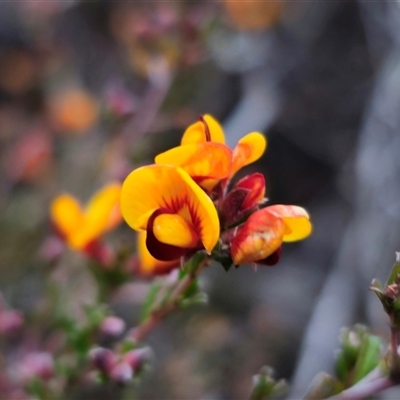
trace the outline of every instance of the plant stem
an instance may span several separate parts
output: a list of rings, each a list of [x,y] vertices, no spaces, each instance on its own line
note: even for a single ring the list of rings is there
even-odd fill
[[[392,361],[390,373],[391,378],[396,382],[400,382],[400,364],[398,350],[398,330],[393,320],[391,322],[391,330],[390,328],[391,336],[390,344],[391,346],[391,351]]]
[[[208,257],[204,256],[199,260],[197,265],[191,266],[190,272],[179,281],[168,300],[164,305],[159,308],[154,309],[147,320],[134,329],[134,331],[130,334],[130,338],[137,342],[142,341],[154,328],[160,322],[169,314],[179,308],[179,303],[184,293],[189,287],[199,274],[208,261]]]
[[[381,377],[370,381],[361,381],[355,385],[337,395],[330,397],[325,400],[359,400],[367,398],[395,385],[390,378],[386,377]]]

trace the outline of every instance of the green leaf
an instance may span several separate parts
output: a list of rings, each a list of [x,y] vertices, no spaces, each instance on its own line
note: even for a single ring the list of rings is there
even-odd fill
[[[206,293],[202,292],[199,292],[189,298],[184,298],[186,299],[181,300],[180,305],[182,308],[186,308],[193,305],[206,304],[207,304],[208,300],[208,297]]]
[[[154,282],[151,286],[144,301],[141,312],[140,321],[143,322],[147,320],[152,312],[155,300],[162,286],[160,282]]]
[[[280,380],[276,381],[273,377],[273,372],[272,368],[268,367],[263,367],[258,375],[253,376],[253,388],[249,398],[249,400],[264,400],[272,398],[282,393],[287,390],[287,385],[284,380]]]
[[[198,279],[194,279],[190,284],[186,290],[184,291],[182,295],[183,299],[187,299],[195,295],[199,292],[199,288]]]
[[[353,385],[363,378],[370,372],[377,367],[383,356],[383,341],[377,336],[370,334],[365,326],[358,324],[350,329],[346,328],[342,330],[341,341],[341,348],[338,352],[335,367],[337,376],[339,380],[345,388],[349,387]]]
[[[187,274],[195,274],[195,273],[197,269],[204,260],[208,257],[206,253],[203,251],[199,251],[193,255],[186,263],[180,271],[180,279],[181,279]]]
[[[382,291],[382,286],[380,282],[376,279],[373,279],[370,285],[370,290],[377,291],[383,292]]]
[[[96,304],[94,305],[88,305],[84,307],[85,312],[88,320],[88,325],[94,329],[96,329],[104,319],[109,313],[109,310],[107,305],[103,304]]]
[[[366,333],[363,340],[358,357],[355,368],[354,373],[353,383],[357,382],[363,378],[374,369],[377,367],[380,361],[383,356],[383,344],[381,339],[377,336]]]
[[[381,290],[379,282],[375,280],[373,280],[371,285],[369,289],[375,293],[379,299],[386,313],[390,315],[392,314],[394,310],[393,305],[393,299],[389,297]]]
[[[220,251],[214,251],[212,254],[212,258],[216,261],[220,263],[225,270],[226,271],[227,271],[233,266],[233,262],[231,258],[228,253]]]
[[[398,275],[400,275],[400,253],[398,252],[396,252],[396,259],[395,263],[392,268],[385,286],[387,286],[396,282]]]

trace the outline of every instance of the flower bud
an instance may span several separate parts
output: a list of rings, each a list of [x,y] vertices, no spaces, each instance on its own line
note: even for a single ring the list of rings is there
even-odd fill
[[[117,361],[117,357],[115,353],[108,349],[99,347],[93,349],[89,352],[89,356],[93,363],[96,368],[101,371],[108,375],[116,363]]]
[[[129,382],[133,377],[133,370],[131,366],[126,362],[120,362],[113,366],[110,372],[110,378],[115,381],[124,384]]]
[[[255,211],[264,198],[265,190],[265,180],[262,174],[258,173],[254,173],[243,178],[235,184],[235,186],[229,192],[222,203],[220,209],[222,225],[226,227],[231,226],[238,222],[246,216]]]
[[[39,378],[44,380],[48,380],[53,376],[54,372],[54,362],[53,357],[50,353],[46,352],[33,352],[35,353],[28,354],[23,360],[20,366],[20,376],[23,381],[29,381],[35,378]]]
[[[258,204],[264,199],[266,188],[265,179],[262,174],[257,172],[246,176],[240,180],[235,184],[235,188],[245,189],[249,190],[249,194],[247,195],[242,207],[244,210],[252,208]]]
[[[100,325],[100,331],[101,335],[107,338],[111,339],[115,339],[121,336],[121,335],[125,329],[126,325],[124,321],[120,318],[115,316],[109,316],[104,319]]]
[[[267,207],[252,214],[242,226],[238,228],[236,235],[233,238],[231,244],[231,256],[235,265],[263,260],[270,256],[281,246],[285,230],[285,226],[283,220],[269,212]]]
[[[0,334],[7,335],[11,335],[20,329],[24,322],[23,316],[20,312],[13,310],[4,310],[0,312]]]
[[[143,347],[145,348],[135,349],[130,351],[124,354],[123,358],[125,362],[127,362],[135,372],[141,369],[144,365],[150,358],[152,353],[150,348],[148,347]]]

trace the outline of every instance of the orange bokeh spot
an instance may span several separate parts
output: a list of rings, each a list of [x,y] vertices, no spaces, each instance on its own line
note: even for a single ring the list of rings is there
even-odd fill
[[[95,124],[98,118],[99,111],[95,100],[90,94],[81,90],[75,89],[73,90],[69,90],[56,96],[56,97],[52,99],[49,107],[50,113],[50,117],[54,124],[56,129],[60,131],[68,131],[70,132],[81,133],[87,130]]]

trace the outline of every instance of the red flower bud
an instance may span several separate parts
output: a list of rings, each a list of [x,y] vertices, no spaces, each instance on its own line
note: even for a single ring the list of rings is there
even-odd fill
[[[108,338],[113,339],[120,337],[123,332],[125,329],[126,325],[124,321],[120,318],[115,316],[108,316],[101,322],[100,327],[100,333],[104,336]]]
[[[242,209],[245,210],[254,207],[261,201],[262,201],[265,195],[266,187],[265,179],[262,174],[257,172],[250,175],[246,176],[240,180],[235,184],[235,188],[248,189],[249,191],[247,196],[245,200],[242,205]]]
[[[269,212],[267,207],[252,214],[244,224],[238,230],[231,243],[231,256],[235,265],[251,262],[256,262],[265,259],[272,254],[281,246],[285,232],[285,225],[282,219]]]
[[[116,363],[117,361],[117,357],[115,353],[108,349],[100,347],[90,350],[89,356],[93,363],[96,369],[105,373],[108,375]]]

